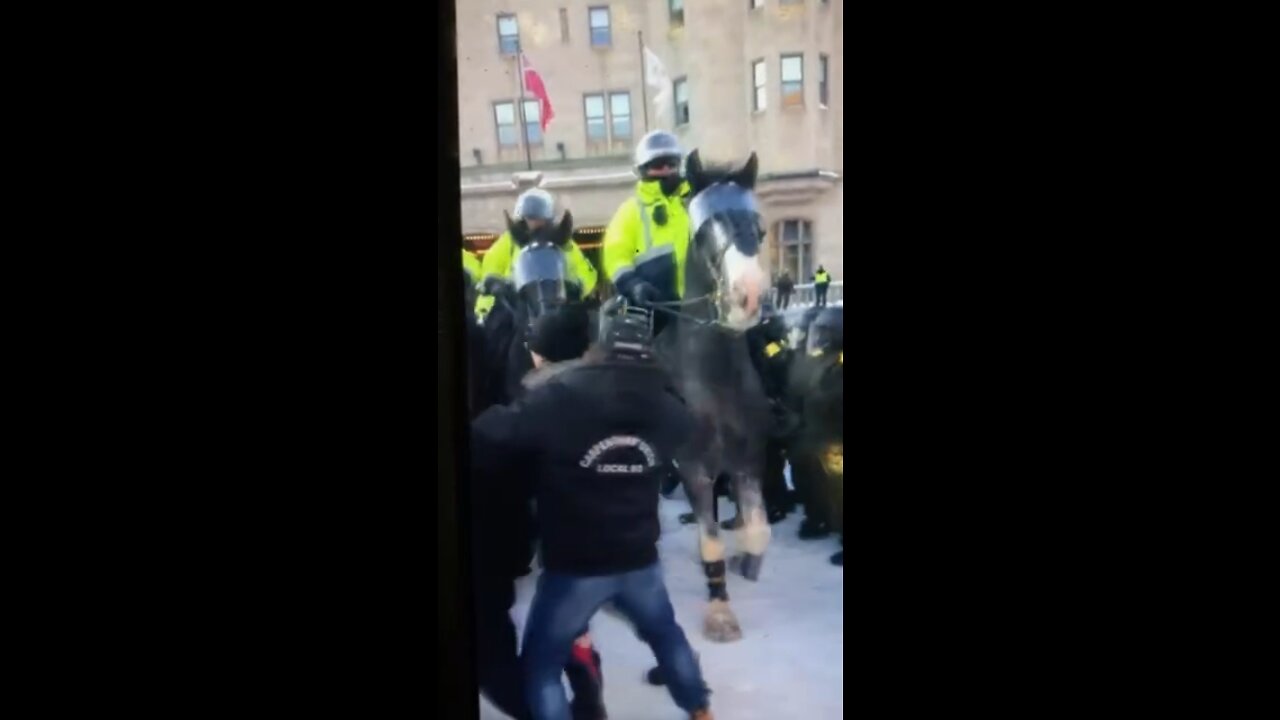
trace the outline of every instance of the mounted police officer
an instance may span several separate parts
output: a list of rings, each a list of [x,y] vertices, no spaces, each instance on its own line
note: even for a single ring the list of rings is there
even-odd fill
[[[690,243],[690,221],[684,204],[692,189],[680,174],[684,153],[677,139],[670,132],[653,131],[642,138],[635,149],[633,160],[634,170],[638,177],[634,194],[620,205],[607,227],[603,243],[603,263],[605,272],[620,294],[639,306],[682,300],[684,294],[686,261]]]
[[[482,318],[491,310],[495,302],[494,296],[504,291],[504,282],[511,279],[515,259],[520,249],[509,228],[494,243],[485,254],[481,272],[485,293],[476,304],[476,314]],[[552,223],[554,219],[555,205],[553,196],[545,190],[535,188],[524,192],[517,198],[512,215],[513,220],[532,233]],[[594,290],[598,281],[597,271],[575,242],[570,237],[562,248],[568,272],[570,298],[579,299],[588,297]]]

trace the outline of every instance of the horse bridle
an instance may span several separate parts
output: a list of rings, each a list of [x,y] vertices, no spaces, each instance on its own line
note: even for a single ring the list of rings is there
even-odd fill
[[[713,288],[708,293],[694,298],[674,301],[655,302],[650,304],[655,311],[702,326],[717,326],[729,329],[733,329],[720,318],[720,305],[724,295],[723,282],[716,269],[720,267],[724,258],[732,244],[728,242],[710,258],[711,262]],[[684,308],[694,306],[704,302],[711,302],[712,319],[704,320],[671,308]],[[695,239],[697,233],[693,233]]]

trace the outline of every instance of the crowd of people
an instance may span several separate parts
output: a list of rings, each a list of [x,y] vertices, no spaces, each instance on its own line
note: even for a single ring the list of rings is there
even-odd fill
[[[514,351],[527,366],[509,393],[472,386],[471,467],[479,676],[482,694],[509,717],[543,720],[600,720],[605,717],[602,655],[590,636],[590,620],[603,606],[613,606],[652,650],[658,666],[649,674],[693,720],[711,720],[710,693],[697,657],[675,617],[658,555],[660,495],[674,497],[681,481],[674,457],[694,431],[695,419],[653,350],[664,303],[679,302],[684,295],[684,266],[690,234],[686,204],[691,188],[681,174],[682,150],[673,135],[655,131],[636,147],[636,192],[620,206],[605,234],[602,269],[619,294],[602,307],[596,327],[580,301],[596,286],[596,271],[570,238],[553,234],[554,198],[538,189],[518,198],[511,227],[481,261],[464,250],[471,349],[476,357],[511,357],[490,348],[503,311],[524,301],[533,308],[527,324],[504,328],[520,336]],[[827,308],[824,301],[790,326],[771,304],[761,308],[760,322],[746,332],[746,344],[772,408],[762,486],[768,521],[778,523],[794,511],[804,512],[799,536],[809,541],[836,535],[843,546],[843,307]],[[542,566],[521,644],[511,615],[517,578],[531,574],[536,563]],[[560,277],[533,272],[523,260],[526,249],[554,246],[564,258]],[[563,677],[568,678],[572,700],[564,693]],[[740,522],[740,516],[723,522],[727,529]],[[830,562],[843,566],[842,549]],[[493,377],[479,372],[481,384]]]

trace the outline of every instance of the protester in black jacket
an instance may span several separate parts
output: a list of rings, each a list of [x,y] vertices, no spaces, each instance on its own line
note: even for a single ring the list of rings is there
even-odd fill
[[[688,641],[675,619],[658,560],[658,489],[661,475],[692,429],[692,415],[670,389],[669,377],[652,361],[651,320],[641,332],[634,317],[624,314],[603,333],[604,349],[589,354],[587,363],[563,371],[510,406],[492,408],[472,423],[472,456],[510,467],[522,467],[537,500],[545,570],[526,625],[523,656],[528,701],[533,718],[564,718],[569,711],[560,676],[582,628],[600,607],[611,601],[636,627],[671,677],[668,687],[677,704],[692,715],[709,718],[708,692]]]
[[[476,561],[477,646],[480,690],[496,707],[517,720],[530,718],[517,651],[517,634],[510,612],[516,598],[514,579],[530,572],[537,526],[530,514],[531,478],[524,467],[507,463],[502,456],[486,453],[472,453],[472,473],[473,545]],[[525,377],[522,384],[526,392],[545,383],[579,362],[588,345],[588,318],[583,308],[571,306],[540,317],[530,334],[529,349],[536,369]],[[563,665],[574,693],[573,720],[598,720],[604,716],[600,659],[585,634],[585,623],[573,657]]]

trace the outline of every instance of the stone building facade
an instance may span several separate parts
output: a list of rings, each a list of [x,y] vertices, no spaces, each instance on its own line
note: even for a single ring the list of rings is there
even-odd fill
[[[636,180],[629,160],[634,143],[649,129],[673,130],[688,151],[697,147],[708,162],[744,161],[753,150],[760,158],[761,180],[757,189],[768,233],[764,262],[772,272],[785,267],[803,283],[820,262],[838,279],[843,279],[843,109],[843,0],[466,0],[458,4],[463,226],[467,245],[482,252],[503,229],[503,215],[524,188],[541,187],[555,194],[560,208],[573,211],[579,243],[594,257],[603,229]],[[555,114],[542,133],[536,101],[516,102],[521,96],[518,50],[544,82]],[[657,88],[643,61],[642,42],[660,61],[666,74]]]

